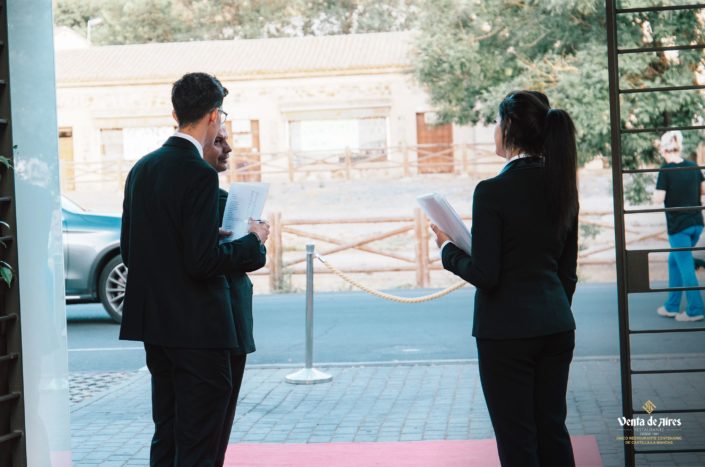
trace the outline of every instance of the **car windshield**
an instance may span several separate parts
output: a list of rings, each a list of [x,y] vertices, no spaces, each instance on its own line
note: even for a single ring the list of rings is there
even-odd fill
[[[74,212],[81,212],[86,210],[67,198],[63,196],[62,195],[61,201],[63,210],[64,209]]]

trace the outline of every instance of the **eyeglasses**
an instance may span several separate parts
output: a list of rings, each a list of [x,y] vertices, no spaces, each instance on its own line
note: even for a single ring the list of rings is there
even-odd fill
[[[228,115],[229,114],[220,108],[217,109],[221,116],[221,123],[225,123],[226,119],[227,120]]]

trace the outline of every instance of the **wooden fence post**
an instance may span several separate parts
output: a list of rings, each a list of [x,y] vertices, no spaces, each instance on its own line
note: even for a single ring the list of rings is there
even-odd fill
[[[409,158],[408,149],[405,143],[402,144],[403,166],[403,171],[404,177],[410,177]]]
[[[282,236],[281,213],[275,212],[270,214],[270,232],[268,253],[270,288],[270,292],[281,291],[283,279],[283,253]]]
[[[345,158],[345,166],[346,180],[350,180],[351,178],[352,160],[352,156],[351,151],[349,147],[346,147],[344,156]]]
[[[429,255],[428,241],[429,243],[428,223],[420,208],[415,208],[414,212],[416,241],[416,285],[420,288],[427,288],[430,282]]]
[[[468,162],[468,145],[466,144],[462,144],[462,171],[465,175],[469,175]]]
[[[294,174],[295,170],[294,163],[293,157],[294,158],[293,152],[294,151],[290,150],[287,152],[288,166],[288,170],[289,182],[293,182],[294,180]]]

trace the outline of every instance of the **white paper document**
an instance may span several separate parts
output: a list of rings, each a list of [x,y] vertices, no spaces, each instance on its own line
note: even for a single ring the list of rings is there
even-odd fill
[[[268,192],[269,185],[265,183],[248,183],[234,182],[230,187],[225,209],[221,228],[233,232],[231,236],[220,240],[221,244],[240,238],[248,234],[248,223],[250,218],[257,220],[261,218]]]
[[[471,254],[471,234],[461,217],[442,195],[435,193],[432,193],[416,197],[418,202],[428,218],[444,232],[448,235],[453,243],[468,254]]]

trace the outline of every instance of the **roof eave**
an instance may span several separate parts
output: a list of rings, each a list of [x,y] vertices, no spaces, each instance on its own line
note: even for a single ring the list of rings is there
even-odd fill
[[[372,67],[341,69],[290,70],[282,72],[260,71],[253,71],[245,73],[219,74],[218,78],[223,82],[263,80],[292,79],[342,76],[365,75],[395,74],[399,73],[404,74],[411,72],[412,68],[409,64],[397,64]],[[177,76],[136,79],[112,80],[61,81],[57,78],[57,88],[115,86],[138,85],[155,85],[172,84]]]

